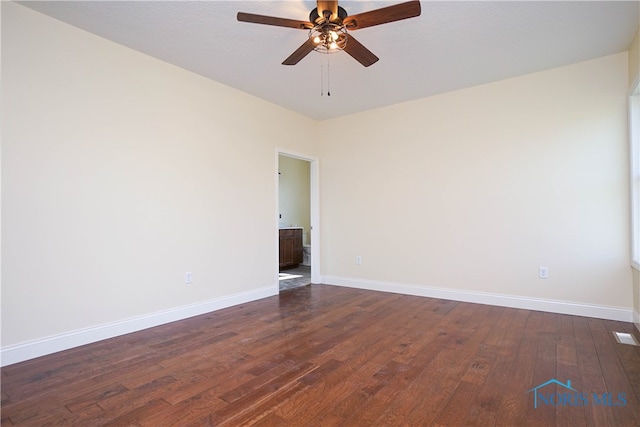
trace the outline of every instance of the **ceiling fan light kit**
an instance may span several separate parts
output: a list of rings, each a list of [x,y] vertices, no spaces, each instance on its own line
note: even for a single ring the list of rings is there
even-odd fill
[[[348,35],[346,27],[342,23],[343,19],[347,17],[347,12],[341,7],[337,5],[337,19],[332,17],[334,13],[330,10],[323,11],[323,17],[318,12],[318,8],[312,9],[308,19],[316,25],[309,31],[309,39],[311,39],[314,45],[314,50],[321,53],[334,53],[344,49],[348,40]]]
[[[283,65],[295,65],[312,51],[324,53],[331,53],[338,52],[343,50],[364,66],[369,67],[380,59],[347,32],[419,16],[421,12],[420,2],[415,0],[349,16],[345,9],[339,6],[337,1],[327,1],[317,0],[317,6],[309,13],[309,21],[302,21],[240,12],[236,15],[238,21],[291,28],[309,30],[309,37],[299,48],[283,61]]]
[[[311,29],[309,33],[309,39],[311,39],[314,45],[314,50],[323,53],[334,53],[345,49],[348,41],[348,34],[345,27],[330,23],[326,25],[318,25]]]

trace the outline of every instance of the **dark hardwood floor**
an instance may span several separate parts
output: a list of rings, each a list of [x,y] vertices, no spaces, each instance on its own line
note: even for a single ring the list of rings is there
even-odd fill
[[[638,334],[633,324],[618,322],[321,285],[308,285],[268,298],[2,368],[2,426],[157,426],[260,425],[322,426],[523,425],[640,426],[640,348],[616,343],[612,330]],[[530,393],[531,389],[554,379],[572,388],[551,384]]]

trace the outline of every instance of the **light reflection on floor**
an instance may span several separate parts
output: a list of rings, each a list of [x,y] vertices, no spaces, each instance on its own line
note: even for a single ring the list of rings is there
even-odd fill
[[[280,271],[279,276],[279,290],[281,291],[295,288],[307,285],[311,283],[310,274],[310,266],[303,266],[301,265],[297,267]]]

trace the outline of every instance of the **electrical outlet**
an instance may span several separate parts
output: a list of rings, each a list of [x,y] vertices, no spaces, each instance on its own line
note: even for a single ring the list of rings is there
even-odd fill
[[[360,256],[356,256],[356,263],[357,265],[361,265],[362,263],[362,257]]]
[[[548,268],[546,267],[541,266],[540,268],[539,266],[539,278],[542,279],[547,279],[548,277]]]
[[[192,276],[192,272],[186,272],[185,275],[185,283],[188,284],[192,284],[193,279]]]

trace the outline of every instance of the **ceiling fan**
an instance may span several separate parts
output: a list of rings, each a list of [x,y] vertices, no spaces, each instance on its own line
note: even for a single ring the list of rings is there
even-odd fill
[[[343,8],[338,5],[338,1],[327,1],[317,0],[317,6],[309,13],[309,21],[304,21],[239,12],[237,16],[237,21],[252,23],[300,29],[309,31],[309,38],[281,64],[286,65],[295,65],[313,50],[325,53],[331,53],[343,50],[367,68],[379,60],[379,58],[354,38],[349,32],[360,29],[419,16],[421,12],[420,1],[416,0],[398,4],[350,16]]]

